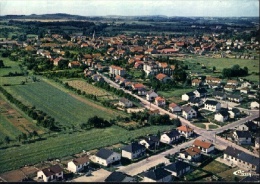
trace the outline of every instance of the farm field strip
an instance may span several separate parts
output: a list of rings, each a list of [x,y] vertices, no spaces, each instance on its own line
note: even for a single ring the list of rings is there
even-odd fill
[[[11,139],[15,139],[16,136],[22,133],[19,129],[10,123],[7,118],[2,115],[0,115],[0,140],[3,140],[5,136],[9,136]]]
[[[112,127],[104,129],[94,129],[86,131],[80,132],[75,132],[71,134],[61,134],[56,137],[50,137],[46,139],[39,142],[23,145],[19,147],[5,149],[3,150],[0,149],[0,173],[8,170],[15,169],[24,165],[29,164],[34,164],[48,159],[49,158],[59,158],[81,152],[83,150],[90,150],[102,147],[111,145],[117,143],[121,141],[128,141],[136,137],[150,133],[157,133],[158,130],[162,131],[170,128],[170,126],[159,126],[147,127],[139,129],[132,131],[128,131],[122,128],[116,126],[112,126]]]
[[[90,117],[94,115],[99,115],[104,118],[111,117],[113,116],[105,111],[99,109],[100,113],[90,105],[84,103],[74,98],[70,95],[54,87],[43,81],[39,82],[23,85],[17,86],[8,86],[6,89],[12,94],[20,100],[25,103],[29,105],[35,105],[37,109],[43,110],[45,112],[56,119],[56,120],[65,125],[66,123],[73,124],[78,124],[86,121]]]

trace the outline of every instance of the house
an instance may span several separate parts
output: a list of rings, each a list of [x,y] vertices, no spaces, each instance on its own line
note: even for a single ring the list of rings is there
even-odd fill
[[[118,153],[112,151],[108,149],[102,148],[96,153],[97,154],[93,157],[92,161],[96,163],[100,164],[104,166],[109,166],[109,165],[119,161],[121,160],[121,155]]]
[[[195,106],[199,107],[203,105],[203,101],[200,99],[202,98],[196,97],[195,98],[189,99],[188,104],[191,106]]]
[[[125,98],[120,98],[119,103],[119,105],[123,107],[128,108],[133,106],[133,103],[129,100]]]
[[[252,120],[253,122],[254,123],[258,126],[260,126],[260,117],[256,118]]]
[[[157,96],[155,99],[155,104],[158,106],[164,106],[166,103],[165,99],[163,97]]]
[[[248,94],[250,91],[250,89],[248,88],[241,88],[240,91],[240,93]]]
[[[237,130],[244,131],[248,131],[250,129],[244,124],[240,125],[235,129]]]
[[[236,80],[228,80],[226,84],[229,85],[237,86],[238,85],[238,81]]]
[[[195,98],[195,94],[193,92],[189,92],[182,95],[182,100],[184,101],[188,101],[190,99]]]
[[[199,161],[201,157],[201,150],[199,148],[195,147],[190,147],[186,149],[181,149],[179,153],[180,158],[182,158],[182,159],[194,162],[195,161]]]
[[[258,149],[259,149],[260,139],[260,137],[256,137],[255,140],[255,148]]]
[[[198,139],[194,141],[192,146],[195,147],[199,148],[203,153],[207,153],[207,154],[213,151],[214,151],[215,148],[213,144],[204,140],[200,140]]]
[[[216,112],[220,110],[221,109],[221,105],[218,101],[212,100],[206,100],[204,104],[204,109],[214,112]]]
[[[207,95],[207,90],[204,88],[199,88],[193,92],[195,94],[195,98],[196,97],[202,98],[200,97],[206,97]]]
[[[137,94],[140,96],[146,96],[147,92],[146,88],[140,88],[138,89],[137,90]]]
[[[184,126],[177,127],[177,129],[179,132],[179,133],[183,135],[187,138],[191,136],[191,134],[192,136],[194,132],[192,128],[191,128],[187,125],[182,125]]]
[[[171,172],[168,171],[163,168],[156,168],[156,169],[148,171],[143,174],[144,178],[143,178],[142,182],[168,182],[172,181],[172,179]]]
[[[112,65],[109,67],[109,74],[112,76],[117,76],[115,75],[124,76],[126,73],[125,69],[118,66]]]
[[[245,123],[245,125],[247,128],[247,130],[252,131],[257,129],[258,125],[256,124],[252,121],[249,121]],[[246,131],[246,128],[245,129]],[[241,130],[241,129],[240,128],[240,130]]]
[[[179,140],[181,136],[182,135],[178,132],[180,131],[174,130],[171,131],[163,134],[162,134],[160,138],[160,142],[167,143],[165,144],[170,144]]]
[[[68,65],[69,68],[79,68],[81,65],[82,64],[78,61],[71,61],[73,62],[69,62]]]
[[[233,108],[227,112],[229,113],[229,118],[237,118],[240,114],[240,110],[236,108]]]
[[[173,176],[178,177],[179,177],[189,172],[191,169],[190,165],[188,163],[181,161],[177,161],[175,162],[170,164],[166,166],[165,167],[166,170],[172,173]]]
[[[134,90],[138,90],[146,88],[145,87],[143,84],[139,83],[134,83],[136,84],[132,84],[132,89]]]
[[[219,112],[214,115],[214,118],[216,121],[223,122],[227,121],[229,117],[229,115],[228,111],[223,109],[222,111],[222,108]]]
[[[225,85],[224,88],[224,90],[231,92],[235,90],[237,88],[235,86],[231,85]]]
[[[227,97],[228,100],[234,102],[238,102],[238,103],[242,101],[243,99],[240,95],[228,94]]]
[[[165,83],[170,80],[172,79],[166,75],[162,73],[160,73],[156,75],[156,77],[160,82],[164,82]]]
[[[218,91],[214,91],[212,94],[213,97],[220,100],[225,100],[226,99],[226,95],[225,92]]]
[[[116,171],[112,172],[104,181],[105,182],[116,182],[114,183],[121,182],[133,182],[136,180],[133,177],[122,172]]]
[[[170,105],[169,103],[169,108],[171,112],[177,114],[181,114],[182,112],[182,110],[180,106],[179,106],[175,103],[171,103]]]
[[[260,162],[259,157],[254,156],[249,154],[230,146],[228,146],[224,151],[224,159],[241,168],[244,170],[259,172],[259,164]]]
[[[182,116],[186,119],[191,119],[197,117],[197,112],[189,105],[185,105],[187,106],[182,106]]]
[[[37,178],[43,180],[45,182],[54,181],[58,181],[63,179],[63,169],[57,164],[52,166],[51,166],[48,168],[43,169],[37,172]]]
[[[89,163],[89,158],[86,156],[82,157],[81,157],[71,160],[73,161],[68,162],[68,164],[67,169],[72,172],[75,173],[79,172],[85,168],[83,167],[86,167]]]
[[[158,148],[160,144],[160,138],[155,135],[151,135],[153,136],[149,136],[139,141],[140,144],[145,146],[147,150],[148,149],[152,150]]]
[[[153,91],[155,90],[151,90],[147,92],[146,96],[146,100],[151,101],[153,101],[157,96],[158,98],[158,94]]]
[[[252,86],[253,85],[249,82],[246,81],[241,84],[241,88],[251,88]]]
[[[131,160],[139,158],[145,155],[146,151],[146,147],[137,142],[134,142],[122,148],[122,157],[127,158]]]
[[[233,133],[233,136],[234,138],[237,143],[237,144],[241,145],[242,144],[251,144],[251,141],[252,137],[250,132],[248,131],[235,130]]]
[[[251,109],[259,109],[259,102],[253,101],[255,102],[251,102],[250,105]]]
[[[98,74],[94,74],[90,77],[96,82],[104,82],[104,78],[100,75]]]
[[[192,86],[200,86],[202,83],[203,82],[199,79],[193,79],[191,82]]]

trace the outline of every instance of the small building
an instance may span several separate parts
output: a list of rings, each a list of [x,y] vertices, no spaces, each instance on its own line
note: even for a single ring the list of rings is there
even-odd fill
[[[146,147],[137,142],[134,142],[122,148],[122,157],[127,158],[131,160],[139,158],[145,155],[146,151]]]
[[[149,136],[139,141],[140,144],[145,146],[147,150],[148,149],[153,150],[159,147],[160,143],[160,138],[155,135],[151,135],[153,136]]]
[[[182,109],[182,116],[186,119],[190,119],[198,117],[197,116],[197,112],[189,105],[185,105],[187,106],[183,106]]]
[[[151,101],[153,101],[157,96],[158,98],[158,94],[153,91],[155,90],[151,90],[147,92],[146,96],[146,100]]]
[[[223,122],[227,121],[229,117],[229,114],[227,110],[220,110],[219,112],[214,115],[214,118],[216,121]]]
[[[112,172],[104,181],[105,182],[116,182],[114,183],[121,182],[133,182],[136,180],[133,177],[126,174],[122,172],[116,171]]]
[[[171,182],[172,180],[171,172],[168,171],[163,168],[159,168],[152,170],[148,171],[143,174],[144,178],[143,178],[142,182]]]
[[[188,102],[190,106],[195,106],[199,107],[203,105],[203,100],[202,102],[201,98],[197,97],[191,99],[190,98]]]
[[[221,105],[218,101],[212,100],[206,100],[204,104],[204,109],[214,112],[216,112],[220,110],[221,109]]]
[[[125,69],[118,66],[112,65],[109,67],[109,74],[112,76],[117,76],[115,75],[124,76],[126,73]]]
[[[164,106],[166,103],[165,99],[163,97],[157,96],[155,99],[155,104],[158,106]]]
[[[243,99],[241,96],[241,95],[228,94],[227,97],[228,100],[234,102],[238,102],[238,103],[242,101]]]
[[[188,101],[190,99],[195,98],[195,94],[193,92],[189,92],[182,95],[182,100],[184,101]]]
[[[194,131],[194,130],[187,125],[183,125],[179,127],[177,127],[177,129],[179,132],[179,133],[183,135],[187,138],[193,135]]]
[[[73,161],[68,162],[68,164],[67,169],[72,172],[75,173],[79,172],[85,168],[83,167],[86,167],[89,163],[89,158],[86,156],[82,157],[81,157],[71,160]]]
[[[181,159],[182,157],[182,159],[194,162],[199,161],[201,157],[201,150],[196,147],[190,147],[186,149],[181,149],[179,155]]]
[[[109,166],[109,165],[119,161],[121,160],[121,155],[118,153],[112,151],[108,149],[102,148],[96,153],[96,155],[94,157],[92,161],[96,163],[100,164],[104,166]]]
[[[252,137],[250,132],[249,131],[245,131],[238,130],[234,131],[233,136],[235,140],[237,143],[237,144],[242,145],[249,144],[253,143],[251,141]]]
[[[82,64],[78,61],[71,61],[73,62],[69,62],[68,65],[69,68],[79,68],[81,65]]]
[[[119,105],[123,107],[128,108],[133,106],[133,103],[129,100],[125,98],[120,98],[119,103]]]
[[[213,97],[220,100],[225,100],[226,98],[227,97],[225,92],[218,91],[214,91],[212,94]]]
[[[198,139],[193,142],[193,147],[196,147],[200,149],[203,153],[207,153],[207,154],[213,151],[214,151],[215,147],[213,144],[204,140],[200,140]]]
[[[200,86],[202,83],[203,82],[199,79],[193,79],[191,82],[192,86]]]
[[[207,90],[204,88],[199,88],[193,92],[195,95],[195,96],[200,98],[208,96],[207,95]]]
[[[165,144],[170,144],[179,140],[181,136],[182,135],[178,132],[180,131],[174,130],[171,131],[166,133],[165,133],[161,135],[160,142],[167,143]]]
[[[253,101],[255,102],[251,102],[250,105],[251,109],[259,109],[259,102]]]
[[[229,113],[229,118],[237,118],[240,114],[240,110],[236,108],[233,108],[227,112]]]
[[[48,168],[43,169],[37,172],[37,178],[44,181],[45,182],[55,181],[59,181],[63,179],[63,169],[57,164],[52,166],[51,166]]]
[[[237,130],[244,131],[248,131],[250,129],[244,124],[240,125],[235,129]]]
[[[169,103],[169,110],[173,113],[178,114],[178,115],[182,113],[182,110],[180,106],[177,106],[179,105],[175,103],[171,103],[170,105]]]
[[[170,164],[165,167],[166,170],[172,173],[173,176],[178,177],[182,176],[183,175],[188,173],[191,169],[190,165],[188,163],[181,161],[177,161],[175,162]]]
[[[162,73],[160,73],[156,75],[156,79],[157,79],[161,82],[167,83],[166,82],[172,79],[166,75]]]

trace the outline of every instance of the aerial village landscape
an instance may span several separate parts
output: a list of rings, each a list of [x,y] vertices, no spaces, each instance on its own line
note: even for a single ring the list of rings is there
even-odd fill
[[[259,94],[259,57],[260,47],[259,16],[243,15],[226,16],[174,15],[146,15],[137,13],[125,15],[116,12],[99,15],[91,15],[74,12],[59,13],[64,11],[52,9],[56,13],[51,13],[43,8],[46,13],[1,13],[0,22],[0,182],[7,182],[126,182],[187,182],[191,181],[202,182],[259,182],[259,145],[260,141]],[[16,0],[1,4],[5,9],[18,6]],[[242,1],[249,6],[258,0]],[[156,1],[146,0],[147,7]],[[93,0],[79,1],[83,3],[91,2],[95,4]],[[123,2],[125,8],[129,1]],[[138,9],[139,2],[134,1]],[[172,1],[162,1],[168,3],[175,3]],[[28,0],[22,3],[33,3]]]

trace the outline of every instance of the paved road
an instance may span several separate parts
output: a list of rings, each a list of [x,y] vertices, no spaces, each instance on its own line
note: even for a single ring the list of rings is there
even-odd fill
[[[120,166],[118,170],[119,171],[124,172],[132,176],[136,175],[144,171],[148,170],[148,169],[157,165],[161,163],[169,163],[169,161],[165,156],[169,154],[173,154],[179,152],[181,148],[185,148],[191,146],[194,141],[195,140],[191,140],[189,141],[177,146],[173,146],[175,147],[166,151],[150,157],[149,158],[148,160],[145,159],[127,166]],[[199,136],[198,138],[200,138]]]
[[[257,111],[240,108],[240,110],[241,110],[248,113],[250,115],[247,117],[239,120],[222,127],[218,128],[213,131],[208,131],[204,129],[202,129],[192,124],[187,120],[181,117],[171,113],[153,104],[137,95],[133,94],[129,91],[124,89],[121,89],[126,93],[128,93],[140,100],[144,107],[148,109],[159,109],[161,115],[162,114],[168,114],[172,119],[179,118],[183,126],[184,125],[188,125],[192,128],[193,128],[195,133],[201,136],[203,139],[211,141],[215,143],[216,147],[222,150],[223,150],[228,146],[232,146],[244,151],[250,154],[254,154],[253,153],[247,150],[242,147],[222,138],[218,136],[215,135],[224,131],[224,130],[233,129],[238,126],[245,123],[246,122],[254,119],[258,117],[259,117],[259,112]],[[119,85],[109,79],[101,74],[104,78],[104,80],[110,84],[112,86],[119,89]],[[160,159],[161,154],[160,156],[154,158]],[[141,162],[144,164],[146,163]]]

